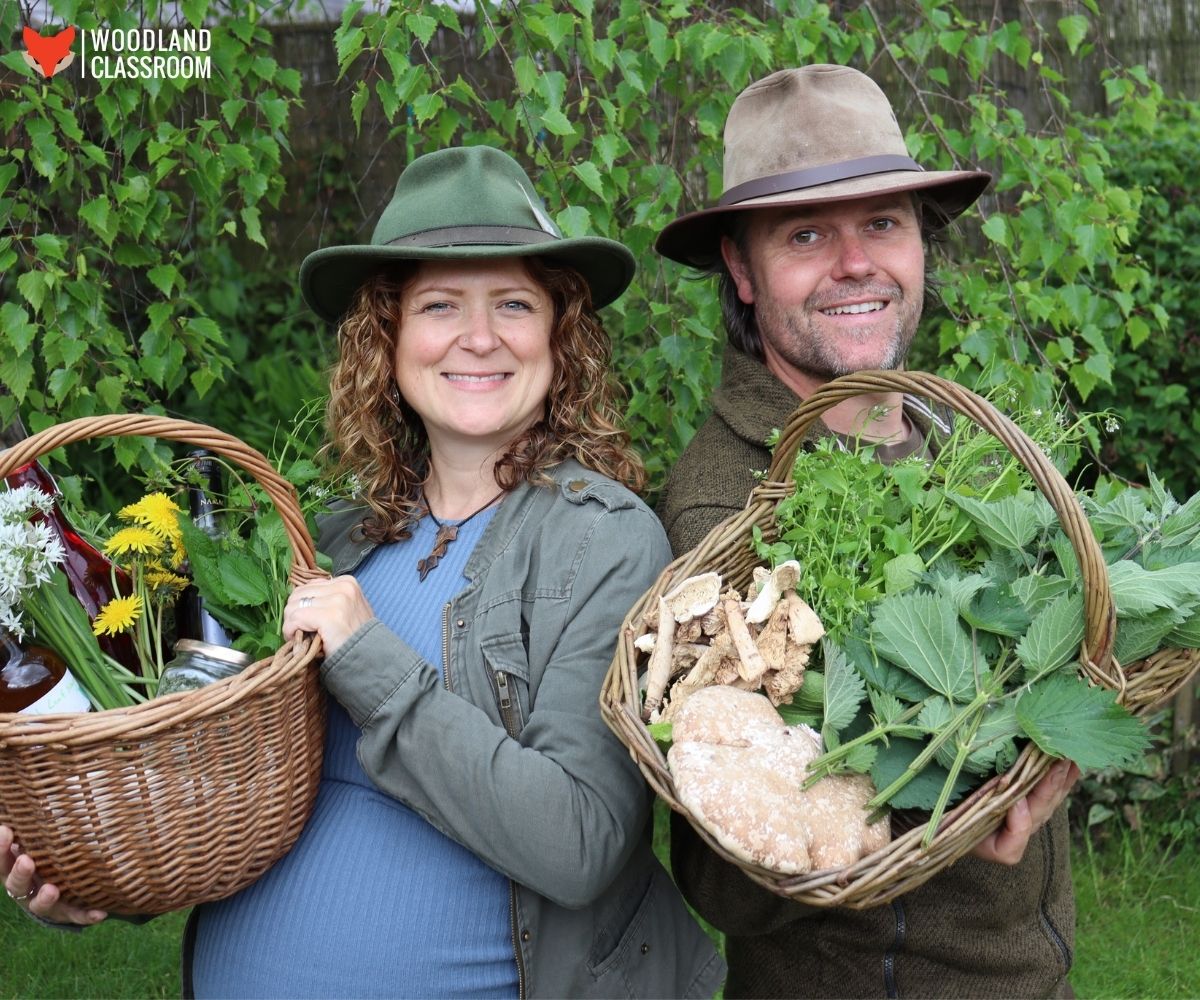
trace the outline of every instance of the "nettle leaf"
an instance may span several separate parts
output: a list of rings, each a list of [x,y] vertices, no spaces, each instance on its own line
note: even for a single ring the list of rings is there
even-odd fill
[[[998,635],[1016,638],[1023,635],[1031,622],[1031,615],[1020,600],[1012,593],[1011,585],[1006,584],[998,587],[991,587],[981,592],[961,614],[964,620],[976,629]]]
[[[1026,669],[1027,677],[1057,669],[1076,657],[1084,636],[1083,596],[1076,592],[1055,597],[1034,617],[1025,634],[1016,647],[1016,655]]]
[[[1189,618],[1173,630],[1165,637],[1164,646],[1188,649],[1200,648],[1200,612],[1193,612]]]
[[[254,557],[243,551],[234,550],[225,552],[222,556],[219,570],[224,588],[229,597],[229,602],[235,605],[252,606],[266,603],[270,597],[270,586],[261,566]]]
[[[1014,760],[1017,754],[1015,739],[1022,731],[1015,712],[1015,705],[1012,699],[1005,699],[996,704],[987,706],[983,711],[983,716],[970,742],[971,750],[963,766],[969,771],[976,774],[984,775],[1004,769]]]
[[[1080,576],[1079,562],[1073,544],[1064,531],[1060,530],[1050,537],[1050,547],[1064,576],[1073,584],[1078,583]]]
[[[1164,546],[1189,544],[1200,530],[1200,493],[1196,493],[1181,506],[1164,519],[1162,526],[1162,536]]]
[[[1166,608],[1144,617],[1121,620],[1117,629],[1113,653],[1119,663],[1127,665],[1150,655],[1166,645],[1166,637],[1185,621],[1187,613],[1173,608]]]
[[[930,762],[887,802],[892,809],[914,809],[931,810],[936,804],[949,775],[948,770],[936,762]],[[885,789],[903,774],[925,747],[924,741],[896,737],[880,748],[871,772],[872,779],[877,789]],[[972,787],[970,779],[960,773],[956,778],[948,803],[953,803]]]
[[[932,694],[930,688],[904,669],[878,657],[866,641],[855,636],[843,640],[842,648],[853,666],[872,688],[893,695],[908,702],[919,703]]]
[[[804,725],[819,731],[821,726],[821,717],[820,713],[809,711],[791,704],[786,703],[775,707],[778,713],[787,726]],[[649,727],[653,733],[653,726]]]
[[[187,514],[179,514],[178,520],[192,578],[202,597],[211,604],[224,605],[231,602],[220,572],[221,550],[217,542],[195,524]]]
[[[1074,761],[1083,770],[1125,766],[1137,760],[1149,745],[1149,738],[1144,724],[1116,702],[1116,695],[1113,691],[1088,685],[1076,677],[1057,675],[1035,685],[1017,700],[1016,717],[1024,732],[1045,753]]]
[[[843,651],[831,640],[822,640],[822,650],[825,669],[823,734],[829,730],[839,732],[845,729],[855,717],[866,696],[866,689],[863,679],[851,664]]]
[[[939,574],[935,577],[932,584],[935,593],[941,598],[949,601],[960,614],[968,607],[977,594],[989,585],[989,579],[979,572],[965,576]]]
[[[878,604],[871,626],[872,641],[879,652],[917,677],[934,690],[955,702],[968,701],[975,693],[970,641],[953,608],[931,595],[910,593],[886,598]]]
[[[1098,505],[1085,499],[1084,505],[1088,512],[1088,519],[1093,525],[1105,531],[1127,529],[1139,530],[1146,522],[1149,510],[1144,493],[1135,489],[1126,489],[1103,505]]]
[[[1030,574],[1013,582],[1010,587],[1013,594],[1031,615],[1036,615],[1053,599],[1067,592],[1070,585],[1065,577],[1057,575]]]
[[[1189,562],[1155,570],[1147,570],[1131,560],[1121,560],[1107,567],[1113,601],[1119,617],[1147,615],[1161,608],[1179,608],[1189,606],[1200,599],[1200,562]]]
[[[1035,509],[1035,496],[1032,491],[1024,491],[999,500],[986,502],[948,492],[947,497],[964,511],[976,524],[982,536],[992,545],[1014,550],[1024,549],[1037,536],[1039,529],[1039,519]]]

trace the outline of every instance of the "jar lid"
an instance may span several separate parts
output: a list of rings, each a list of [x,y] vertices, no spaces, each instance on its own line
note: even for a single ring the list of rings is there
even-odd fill
[[[174,648],[176,653],[184,652],[202,655],[239,667],[248,666],[252,661],[250,654],[226,647],[197,640],[184,639],[176,642]]]

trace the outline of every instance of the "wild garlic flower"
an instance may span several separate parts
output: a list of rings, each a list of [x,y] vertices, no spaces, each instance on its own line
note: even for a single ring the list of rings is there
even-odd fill
[[[37,512],[48,513],[55,503],[51,496],[33,487],[26,486],[0,493],[0,624],[20,641],[25,634],[21,611],[21,596],[51,580],[56,567],[65,560],[64,548],[45,523],[32,524],[26,519]]]
[[[1115,416],[1109,415],[1104,422],[1104,429],[1106,433],[1113,434],[1117,433],[1121,427],[1119,419]]]

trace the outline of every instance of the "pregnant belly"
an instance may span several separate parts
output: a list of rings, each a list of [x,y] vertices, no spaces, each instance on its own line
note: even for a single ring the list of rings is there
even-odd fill
[[[269,997],[292,996],[355,997],[515,996],[517,976],[510,934],[509,881],[399,802],[358,784],[324,781],[313,814],[292,851],[251,887],[228,899],[197,910],[195,949],[191,960],[196,997]]]

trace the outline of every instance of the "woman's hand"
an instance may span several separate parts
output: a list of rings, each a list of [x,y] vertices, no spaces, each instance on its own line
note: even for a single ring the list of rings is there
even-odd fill
[[[354,577],[345,575],[326,581],[319,581],[299,586],[292,593],[286,606],[283,622],[283,635],[285,640],[291,640],[299,632],[317,632],[321,637],[324,654],[330,656],[361,626],[375,616]]]
[[[1048,772],[1033,788],[1026,797],[1018,801],[1009,809],[1001,826],[977,845],[971,854],[983,860],[1008,865],[1016,865],[1021,861],[1030,839],[1050,818],[1068,795],[1080,775],[1079,767],[1071,761],[1062,760],[1055,763]]]
[[[37,881],[35,862],[31,857],[22,853],[14,840],[13,830],[0,824],[0,873],[7,895],[21,908],[34,916],[57,923],[87,926],[104,920],[107,916],[106,911],[75,906],[62,901],[57,887],[50,883]]]

